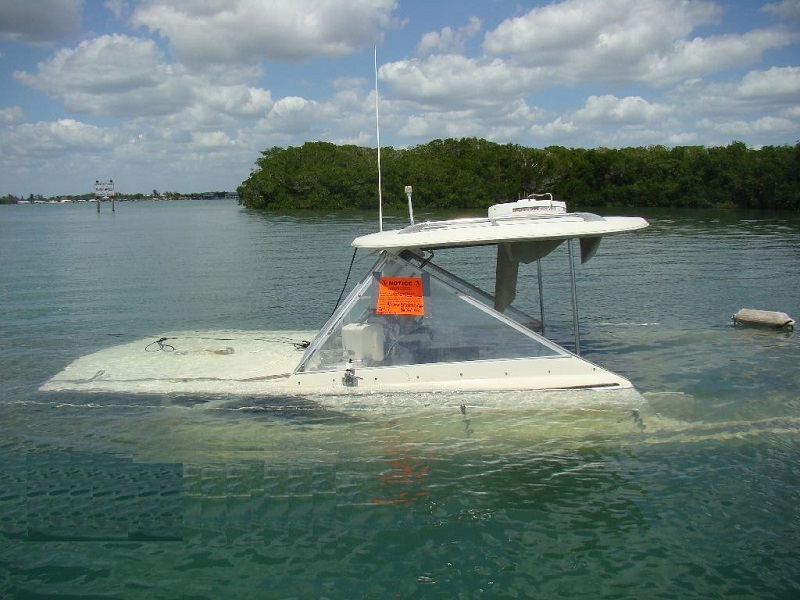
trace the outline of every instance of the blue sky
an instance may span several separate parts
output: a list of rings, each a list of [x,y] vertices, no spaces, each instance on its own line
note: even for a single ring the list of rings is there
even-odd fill
[[[95,179],[113,179],[123,192],[233,190],[246,178],[262,150],[318,140],[375,147],[374,50],[378,52],[381,137],[382,146],[408,147],[450,137],[476,137],[528,146],[604,147],[700,145],[717,146],[740,140],[753,147],[800,142],[800,0],[528,0],[0,0],[0,195],[91,193]]]

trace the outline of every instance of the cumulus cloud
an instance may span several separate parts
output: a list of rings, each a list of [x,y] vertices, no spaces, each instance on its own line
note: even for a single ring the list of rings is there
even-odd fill
[[[317,103],[301,97],[291,96],[282,98],[275,102],[271,110],[262,122],[261,126],[278,133],[285,134],[295,134],[308,131],[312,128],[314,123],[319,121],[319,111],[320,107]]]
[[[573,139],[578,135],[579,129],[573,122],[564,117],[560,116],[550,122],[543,124],[535,124],[530,127],[529,132],[535,139],[546,141],[561,140],[563,141]]]
[[[241,148],[250,148],[254,153],[266,146],[297,145],[310,139],[327,141],[335,143],[368,145],[374,143],[375,127],[374,117],[375,103],[374,92],[359,79],[348,79],[355,87],[344,87],[344,81],[340,80],[338,91],[327,99],[317,101],[297,96],[287,96],[276,100],[266,115],[252,126],[237,130],[236,144]],[[397,110],[397,103],[389,100],[383,100],[381,107],[381,121],[384,126],[391,122]],[[394,125],[388,125],[395,131]]]
[[[746,74],[737,87],[735,95],[742,100],[757,102],[768,101],[773,107],[779,104],[792,108],[797,107],[800,96],[800,67],[773,67],[765,71],[752,71]]]
[[[38,63],[36,73],[17,72],[14,77],[19,81],[63,101],[66,107],[75,112],[122,117],[138,117],[180,115],[186,127],[217,127],[227,119],[256,119],[264,116],[273,104],[271,94],[268,90],[239,83],[226,84],[231,72],[221,74],[222,81],[216,80],[217,71],[212,69],[206,74],[190,73],[180,65],[169,65],[153,40],[116,34],[103,36],[83,42],[73,49],[61,49],[51,59]],[[240,81],[250,73],[238,73]]]
[[[435,52],[456,53],[463,52],[466,41],[476,36],[479,32],[481,28],[481,20],[473,15],[469,20],[468,24],[455,30],[449,27],[444,28],[438,32],[429,32],[424,34],[417,48],[418,55],[427,55]]]
[[[57,157],[67,151],[87,151],[95,152],[113,147],[116,137],[108,131],[102,128],[71,119],[61,119],[56,121],[19,124],[2,130],[2,143],[4,147],[14,147],[20,153],[26,156],[41,157]]]
[[[238,118],[251,118],[262,117],[272,108],[273,104],[271,93],[267,90],[240,85],[210,87],[203,95],[203,101],[210,109],[223,114]]]
[[[402,130],[403,135],[425,139],[430,139],[434,137],[453,138],[469,137],[476,136],[478,130],[484,128],[469,111],[451,111],[443,113],[434,113],[419,115],[411,115]],[[485,135],[480,137],[489,137]]]
[[[566,0],[534,9],[523,16],[507,20],[486,35],[484,47],[489,54],[513,56],[531,64],[557,64],[563,62],[563,56],[578,57],[588,50],[598,54],[594,61],[620,58],[629,60],[633,57],[656,50],[668,51],[676,40],[683,39],[697,26],[716,21],[722,13],[714,3],[702,0],[690,3],[679,0],[609,0],[601,3],[591,0]]]
[[[800,23],[800,0],[783,0],[782,2],[765,4],[761,9],[762,11],[773,14],[783,22],[790,22],[796,24]]]
[[[584,107],[575,112],[574,119],[579,122],[587,122],[597,124],[638,125],[659,121],[667,117],[672,110],[667,106],[650,103],[640,96],[620,98],[612,95],[605,95],[601,96],[590,96],[586,101]]]
[[[781,29],[759,29],[740,35],[725,35],[705,39],[697,38],[687,41],[675,42],[672,54],[651,57],[644,78],[654,83],[672,83],[688,78],[720,71],[729,68],[739,67],[757,62],[765,51],[791,44],[793,35]]]
[[[40,62],[35,75],[24,72],[14,73],[17,79],[30,86],[55,95],[77,92],[96,94],[120,92],[156,86],[163,77],[163,67],[159,66],[160,54],[154,42],[124,35],[113,34],[82,42],[74,49],[60,49],[51,60]]]
[[[129,8],[128,3],[124,0],[107,0],[102,4],[107,10],[111,11],[115,18],[118,20],[122,19],[124,15],[128,12]]]
[[[197,2],[190,0],[151,0],[136,8],[131,18],[133,23],[158,33],[168,40],[182,61],[189,63],[247,63],[264,58],[279,60],[301,60],[321,56],[337,57],[347,54],[362,46],[375,44],[380,37],[381,29],[391,25],[391,14],[396,8],[396,0],[296,0],[289,2],[274,0],[236,0]]]
[[[62,100],[67,107],[75,112],[121,116],[133,116],[145,114],[166,114],[187,103],[192,95],[190,89],[176,81],[176,73],[161,61],[161,54],[153,41],[116,34],[107,35],[83,42],[73,49],[61,49],[52,59],[38,63],[36,73],[15,72],[15,78],[25,84]]]
[[[219,131],[215,131],[211,132],[205,132],[195,133],[193,136],[193,144],[195,148],[206,149],[221,149],[233,143],[230,137],[225,132]]]
[[[36,44],[53,42],[76,36],[80,32],[82,23],[81,12],[83,5],[83,0],[0,0],[0,39],[6,39]]]
[[[424,143],[434,138],[457,137],[478,137],[500,142],[520,141],[526,138],[526,130],[533,123],[544,118],[544,111],[537,107],[529,105],[523,98],[517,98],[501,103],[462,108],[463,107],[432,106],[423,108],[412,102],[401,100],[392,100],[388,102],[388,116],[381,115],[381,123],[387,123],[393,132],[409,140]]]
[[[769,113],[796,119],[793,112],[797,105],[797,99],[800,95],[800,67],[773,67],[767,70],[747,72],[740,80],[729,82],[705,82],[701,80],[690,80],[679,86],[668,95],[668,100],[680,107],[684,112],[700,116],[717,115],[722,118],[738,115],[744,116],[752,112]]]
[[[519,68],[501,59],[487,60],[471,59],[458,54],[433,55],[425,59],[399,61],[383,65],[379,72],[381,79],[391,86],[394,95],[401,99],[414,100],[426,105],[446,105],[452,108],[460,108],[505,102],[522,94],[534,91],[538,83],[536,70]]]
[[[797,128],[796,123],[788,119],[766,116],[750,121],[745,120],[719,121],[711,119],[702,119],[697,123],[698,127],[725,136],[729,139],[756,139],[766,134],[771,136],[778,135],[793,135]]]
[[[681,0],[610,0],[603,2],[588,0],[566,0],[562,2],[534,9],[523,16],[507,20],[485,36],[484,48],[488,54],[508,57],[524,65],[548,68],[553,81],[567,83],[604,80],[613,82],[640,81],[655,85],[664,85],[718,71],[722,69],[757,63],[765,51],[793,43],[797,38],[784,28],[755,30],[741,35],[735,34],[705,37],[690,37],[699,27],[717,22],[722,15],[720,6],[710,1],[685,2]]]
[[[4,109],[0,109],[0,124],[11,124],[21,122],[24,118],[24,113],[20,106],[14,106]]]
[[[540,121],[530,126],[529,133],[541,144],[554,143],[561,145],[604,146],[665,144],[671,132],[680,131],[679,116],[674,114],[673,108],[665,104],[652,102],[640,96],[629,96],[621,98],[607,94],[589,96],[581,107],[574,111],[567,111],[546,122]]]
[[[719,6],[711,1],[684,2],[680,0],[612,0],[600,3],[593,0],[567,0],[534,9],[520,17],[506,20],[484,37],[485,57],[473,58],[457,52],[438,53],[449,48],[463,45],[463,40],[480,31],[480,22],[473,22],[458,31],[448,28],[425,34],[418,47],[422,59],[394,61],[380,68],[381,79],[390,87],[393,97],[417,104],[418,114],[435,108],[441,111],[467,109],[482,106],[501,106],[529,96],[554,85],[570,85],[592,81],[616,84],[639,81],[656,88],[757,62],[765,51],[792,43],[795,36],[781,28],[755,30],[746,33],[706,37],[690,37],[698,27],[716,23],[722,14]],[[663,106],[649,105],[640,97],[638,104],[628,97],[618,109],[646,108],[651,112],[663,111]],[[423,131],[422,118],[418,116],[404,131]],[[579,118],[598,106],[587,105],[575,116]]]

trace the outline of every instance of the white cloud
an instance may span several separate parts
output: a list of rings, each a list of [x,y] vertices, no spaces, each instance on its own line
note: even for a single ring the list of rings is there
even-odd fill
[[[0,129],[2,146],[6,148],[15,148],[15,153],[28,157],[60,157],[64,152],[87,151],[94,153],[105,151],[114,146],[116,139],[115,135],[107,130],[71,119],[61,119],[56,121],[18,124],[4,129]]]
[[[364,87],[364,80],[352,79],[353,87],[344,87],[344,81],[339,81],[339,90],[332,96],[319,102],[296,96],[289,96],[276,100],[266,115],[251,127],[242,128],[237,131],[236,143],[240,147],[250,148],[253,156],[265,147],[303,144],[307,140],[321,140],[335,143],[368,145],[375,143],[375,118],[374,91]],[[381,108],[382,125],[386,125],[393,117],[397,103],[383,100]]]
[[[588,96],[581,108],[573,112],[566,112],[545,123],[538,122],[529,127],[529,132],[539,144],[556,143],[560,145],[576,145],[585,147],[602,146],[608,147],[634,145],[666,144],[670,133],[680,129],[680,124],[669,105],[651,102],[639,96],[631,96],[619,98],[613,95]]]
[[[660,143],[667,146],[674,146],[697,145],[699,144],[699,137],[696,132],[687,132],[677,131],[675,132],[666,132],[666,135]]]
[[[17,106],[13,106],[5,109],[0,109],[0,124],[10,124],[17,123],[21,122],[24,118],[24,113],[21,107]]]
[[[222,149],[226,146],[231,145],[233,142],[229,136],[225,132],[219,131],[212,131],[214,132],[196,133],[193,136],[193,144],[196,149]]]
[[[300,97],[285,97],[276,102],[272,110],[272,114],[279,117],[288,117],[306,112],[315,105],[315,103]]]
[[[800,123],[800,105],[794,105],[782,111],[782,115],[786,118],[793,119],[798,123]]]
[[[742,34],[730,34],[703,38],[690,36],[700,26],[716,23],[723,13],[717,4],[707,1],[686,2],[681,0],[567,0],[532,10],[522,17],[506,20],[485,36],[484,49],[491,55],[506,56],[524,65],[548,68],[549,77],[555,82],[609,81],[613,82],[640,81],[656,85],[663,85],[729,68],[753,64],[760,60],[765,51],[795,42],[797,36],[781,28],[756,30]]]
[[[671,54],[651,57],[645,78],[654,83],[673,83],[680,80],[756,63],[765,51],[790,44],[795,36],[785,31],[778,29],[761,29],[742,34],[718,36],[705,39],[697,38],[687,41],[677,41]]]
[[[263,117],[273,106],[272,96],[268,90],[240,85],[210,87],[203,93],[203,101],[210,109],[223,114],[239,118],[252,118]]]
[[[543,110],[528,105],[523,99],[515,99],[503,104],[462,109],[434,108],[427,110],[415,110],[409,103],[402,101],[391,101],[389,107],[391,114],[387,120],[394,131],[403,137],[415,140],[419,143],[424,143],[434,138],[455,137],[477,137],[500,142],[521,141],[526,138],[526,131],[531,124],[543,118]]]
[[[800,23],[800,0],[783,0],[782,2],[765,4],[761,9],[762,11],[774,14],[777,17],[784,22],[790,22],[795,24]]]
[[[736,97],[742,100],[757,102],[767,102],[775,106],[781,104],[794,108],[800,104],[800,67],[773,67],[765,71],[754,71],[747,73],[738,86],[736,92]]]
[[[686,113],[701,116],[716,115],[720,118],[728,118],[733,115],[745,116],[755,112],[792,117],[792,111],[797,108],[800,95],[800,67],[773,67],[765,71],[751,71],[738,81],[718,83],[699,80],[690,80],[670,92],[667,99]]]
[[[160,62],[160,53],[153,41],[116,34],[102,36],[92,40],[82,42],[74,49],[60,49],[51,60],[39,62],[35,76],[23,71],[14,74],[17,79],[30,86],[53,95],[118,93],[145,88],[153,88],[163,81],[166,69]]]
[[[456,30],[449,27],[444,28],[438,32],[429,32],[424,34],[417,48],[418,55],[425,55],[437,52],[454,53],[464,51],[464,46],[467,40],[476,36],[479,32],[481,28],[481,20],[473,15],[469,20],[468,24]]]
[[[417,101],[425,105],[445,105],[452,109],[508,102],[523,93],[533,91],[538,83],[536,70],[518,68],[500,59],[488,61],[467,58],[460,55],[448,54],[431,56],[425,59],[399,61],[383,65],[379,71],[381,79],[391,86],[394,96],[401,99]]]
[[[735,139],[744,140],[755,146],[767,144],[795,143],[800,129],[800,106],[797,100],[800,96],[800,67],[773,67],[763,71],[750,71],[739,80],[719,83],[694,80],[686,82],[665,96],[665,101],[674,106],[676,114],[680,113],[691,126],[698,131],[697,138],[706,144],[723,144]]]
[[[0,39],[7,39],[29,43],[49,43],[75,36],[81,31],[81,13],[83,6],[83,0],[0,0]]]
[[[301,97],[290,96],[277,100],[267,115],[259,124],[259,128],[284,135],[289,134],[295,135],[313,130],[315,125],[319,120],[320,105],[314,102]]]
[[[537,140],[542,140],[548,142],[558,140],[564,141],[575,138],[579,132],[579,128],[572,122],[562,117],[558,117],[552,121],[543,125],[539,124],[532,125],[529,130],[530,134]]]
[[[187,63],[249,63],[265,58],[280,60],[301,60],[321,56],[335,57],[351,53],[359,47],[378,43],[382,29],[391,25],[391,14],[396,8],[396,0],[294,0],[290,2],[275,0],[236,0],[196,2],[192,0],[152,0],[138,7],[132,17],[133,24],[146,27],[168,39],[180,58]]]
[[[699,128],[727,136],[731,139],[757,139],[766,134],[772,136],[776,135],[790,136],[797,133],[797,124],[788,119],[766,116],[750,121],[745,120],[725,121],[719,121],[711,119],[701,119],[697,124]]]
[[[172,126],[178,126],[178,120],[183,120],[183,128],[214,128],[226,123],[230,125],[234,119],[256,119],[264,116],[273,105],[271,94],[268,90],[239,83],[230,85],[225,82],[231,77],[231,70],[221,72],[213,68],[202,74],[190,73],[180,65],[170,65],[164,62],[164,57],[153,41],[119,34],[103,36],[83,42],[73,49],[61,49],[49,60],[39,63],[35,73],[16,72],[15,79],[62,101],[66,107],[77,113],[129,117],[175,116]],[[247,69],[237,71],[238,81],[246,80],[251,73]]]
[[[610,95],[588,97],[583,107],[574,113],[574,120],[581,123],[628,125],[639,125],[663,120],[669,116],[671,109],[665,105],[652,104],[639,96],[620,98]]]
[[[444,113],[432,113],[424,115],[411,115],[402,131],[403,135],[425,139],[438,138],[448,138],[477,137],[478,133],[483,127],[470,111],[453,111]],[[480,137],[490,137],[484,134]]]
[[[721,8],[706,0],[687,2],[680,0],[607,0],[601,3],[591,0],[565,0],[534,9],[522,17],[506,20],[493,32],[487,36],[487,47],[493,47],[494,51],[523,52],[538,48],[567,47],[575,43],[583,45],[585,41],[629,44],[634,41],[644,41],[647,47],[659,44],[663,47],[668,47],[672,40],[687,35],[698,25],[716,22],[721,16]]]
[[[586,63],[594,64],[611,59],[621,59],[625,64],[643,54],[655,51],[668,51],[675,41],[683,38],[699,25],[715,21],[720,15],[720,9],[710,2],[702,1],[689,3],[678,0],[610,0],[603,2],[592,0],[567,0],[534,9],[522,17],[507,20],[486,35],[485,48],[491,54],[506,54],[530,64],[543,65],[562,64],[566,56],[571,60],[584,56]],[[590,50],[593,55],[583,55]]]
[[[127,14],[130,8],[128,3],[124,0],[106,0],[103,4],[104,7],[111,12],[117,20],[122,19],[125,14]]]

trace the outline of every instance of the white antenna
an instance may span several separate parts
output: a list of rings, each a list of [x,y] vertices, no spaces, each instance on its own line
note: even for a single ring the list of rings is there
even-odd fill
[[[381,147],[380,138],[379,115],[378,71],[377,58],[377,46],[375,46],[374,51],[375,88],[375,100],[376,122],[377,144],[378,181],[379,211],[379,231],[383,231],[382,200],[381,162]]]
[[[412,200],[412,193],[413,189],[411,185],[405,185],[405,192],[407,196],[408,202],[408,208],[409,212],[410,224],[413,225],[414,223],[413,209]]]

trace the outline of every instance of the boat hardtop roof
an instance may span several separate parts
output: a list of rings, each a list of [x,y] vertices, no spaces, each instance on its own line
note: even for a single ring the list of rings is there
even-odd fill
[[[511,242],[561,240],[580,238],[597,238],[607,235],[638,230],[648,226],[648,222],[640,217],[624,217],[620,216],[604,217],[592,213],[578,212],[568,213],[562,210],[534,209],[547,201],[525,199],[514,202],[495,205],[489,209],[489,216],[483,217],[420,222],[398,230],[386,230],[358,237],[353,240],[352,246],[372,250],[433,249],[497,244]]]

